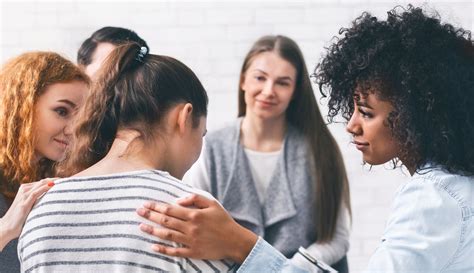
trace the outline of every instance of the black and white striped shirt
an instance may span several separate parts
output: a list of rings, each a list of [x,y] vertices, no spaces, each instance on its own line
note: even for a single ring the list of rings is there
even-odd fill
[[[55,185],[35,206],[28,218],[19,240],[18,249],[22,272],[224,272],[233,271],[235,267],[231,262],[199,260],[166,256],[155,252],[151,248],[151,244],[177,245],[142,232],[138,227],[140,222],[155,224],[138,216],[135,211],[147,200],[152,200],[174,204],[176,199],[195,193],[209,196],[209,194],[193,188],[174,178],[165,172],[153,170],[145,170],[103,176],[68,178],[55,181]]]

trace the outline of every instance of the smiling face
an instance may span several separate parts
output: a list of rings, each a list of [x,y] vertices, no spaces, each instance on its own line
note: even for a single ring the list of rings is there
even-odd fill
[[[398,156],[398,145],[393,136],[387,122],[389,115],[392,111],[393,107],[391,103],[386,101],[380,100],[374,93],[362,94],[356,92],[354,96],[354,111],[346,127],[347,131],[353,135],[353,142],[358,150],[362,152],[364,161],[372,165],[377,165],[385,163]]]
[[[285,118],[285,113],[292,98],[295,90],[297,72],[294,66],[290,63],[282,58],[276,52],[263,52],[253,58],[248,68],[245,72],[241,84],[241,88],[245,95],[244,95],[246,106],[246,116],[252,116],[264,119],[268,119]]]
[[[87,85],[79,81],[64,83],[57,83],[49,85],[44,92],[39,98],[35,106],[35,134],[35,157],[37,161],[44,157],[53,161],[58,161],[63,158],[65,150],[69,143],[71,134],[71,124],[77,108],[82,104],[87,92]]]

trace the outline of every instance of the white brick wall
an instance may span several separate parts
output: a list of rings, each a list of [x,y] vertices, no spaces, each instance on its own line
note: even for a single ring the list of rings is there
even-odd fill
[[[27,50],[51,50],[59,52],[74,60],[79,44],[95,30],[106,25],[121,26],[133,29],[149,43],[152,52],[176,57],[191,67],[199,77],[208,91],[210,98],[208,128],[212,130],[235,118],[237,111],[237,97],[236,90],[239,71],[245,54],[255,40],[264,34],[283,34],[291,37],[299,43],[306,58],[308,68],[311,72],[320,58],[324,47],[342,26],[348,26],[351,20],[367,9],[380,17],[397,4],[405,5],[407,1],[364,0],[264,1],[165,1],[123,2],[103,1],[98,3],[79,1],[0,1],[0,62],[4,63],[7,59]],[[349,138],[342,125],[330,125],[331,131],[335,134],[344,156],[350,180],[353,210],[353,229],[349,261],[352,273],[362,270],[376,246],[383,230],[391,202],[397,187],[408,178],[401,170],[387,170],[383,167],[375,167],[370,171],[361,164],[361,156],[349,143]],[[472,1],[430,1],[429,6],[438,9],[443,19],[469,29],[474,29],[474,5]],[[321,104],[321,110],[325,113],[326,107]]]

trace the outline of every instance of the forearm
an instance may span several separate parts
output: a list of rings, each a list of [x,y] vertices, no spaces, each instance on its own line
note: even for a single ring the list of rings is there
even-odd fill
[[[245,260],[242,264],[237,272],[240,273],[268,272],[291,273],[297,273],[318,272],[313,270],[308,271],[293,264],[281,253],[260,237],[257,242],[252,249]]]
[[[3,251],[4,247],[14,238],[10,238],[9,233],[6,228],[3,218],[0,218],[0,252]]]

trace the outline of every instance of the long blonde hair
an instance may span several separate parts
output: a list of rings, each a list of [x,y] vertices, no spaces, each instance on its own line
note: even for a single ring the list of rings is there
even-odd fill
[[[34,115],[36,102],[43,93],[47,86],[55,83],[66,82],[77,80],[89,83],[88,77],[71,62],[57,54],[52,52],[28,52],[12,59],[4,65],[0,73],[0,128],[0,166],[2,174],[0,181],[0,192],[10,199],[15,197],[19,184],[35,181],[51,174],[53,162],[44,158],[38,164],[33,162],[35,149],[34,145],[35,121]]]

